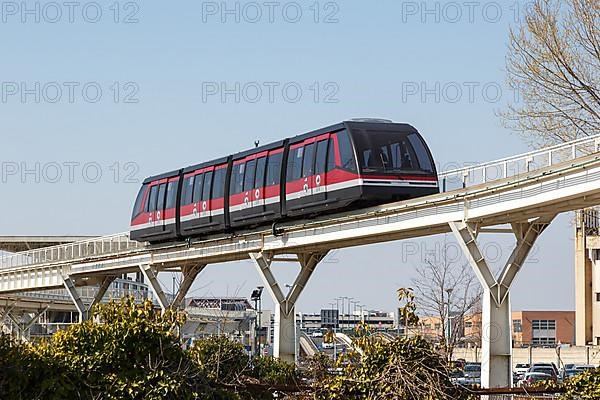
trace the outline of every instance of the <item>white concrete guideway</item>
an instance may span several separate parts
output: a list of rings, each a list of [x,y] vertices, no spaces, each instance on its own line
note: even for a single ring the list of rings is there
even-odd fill
[[[225,235],[217,235],[188,242],[151,245],[131,241],[126,233],[0,256],[0,295],[66,287],[79,311],[81,320],[88,318],[90,306],[84,304],[77,292],[77,287],[96,284],[105,289],[117,275],[141,271],[156,294],[161,308],[178,307],[196,278],[207,265],[238,260],[251,260],[276,304],[275,356],[293,362],[296,358],[298,349],[295,328],[295,304],[318,264],[330,250],[452,232],[465,252],[484,289],[482,353],[482,386],[487,387],[508,387],[511,383],[511,372],[510,287],[535,241],[557,214],[600,205],[600,135],[494,162],[440,174],[440,181],[446,183],[453,177],[459,177],[460,189],[402,202],[277,225],[281,232],[274,234],[270,228]],[[477,244],[478,235],[491,232],[513,232],[517,245],[499,276],[493,275]],[[299,263],[300,271],[288,295],[284,295],[272,272],[272,262],[291,261]],[[185,280],[170,304],[156,276],[163,271],[181,271]],[[502,171],[497,179],[489,179],[493,170]],[[494,229],[499,225],[510,225],[510,229]],[[522,165],[512,175],[513,165]],[[480,179],[472,178],[479,173]]]

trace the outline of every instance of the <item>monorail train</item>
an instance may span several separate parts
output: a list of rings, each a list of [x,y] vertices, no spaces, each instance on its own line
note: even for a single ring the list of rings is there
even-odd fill
[[[431,153],[418,131],[410,125],[383,120],[352,120],[212,161],[148,178],[144,181],[135,201],[131,223],[130,239],[154,243],[186,239],[211,233],[231,231],[285,220],[386,203],[439,193],[437,174]]]

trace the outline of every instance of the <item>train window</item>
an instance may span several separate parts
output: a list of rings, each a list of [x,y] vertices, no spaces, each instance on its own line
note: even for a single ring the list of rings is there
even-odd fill
[[[192,203],[193,189],[194,182],[194,178],[195,177],[191,176],[185,178],[183,183],[181,199],[181,205],[187,205]]]
[[[223,198],[224,196],[225,180],[227,168],[223,168],[215,170],[213,182],[212,198],[214,199]]]
[[[317,175],[322,174],[326,172],[328,144],[328,140],[324,140],[317,143],[317,147],[315,165],[315,174]]]
[[[304,154],[303,169],[302,177],[305,178],[314,175],[314,162],[315,146],[314,142],[305,146]]]
[[[173,180],[175,181],[169,181],[167,185],[167,192],[166,209],[171,209],[176,207],[177,194],[177,190],[179,181],[177,180]]]
[[[156,211],[156,204],[157,198],[158,186],[152,186],[150,190],[150,194],[149,196],[150,200],[148,204],[147,211],[150,212]]]
[[[287,175],[287,180],[288,182],[300,179],[302,175],[303,148],[304,147],[299,147],[291,150],[288,156]]]
[[[335,148],[333,138],[330,138],[328,142],[328,146],[327,165],[327,172],[331,171],[335,169]]]
[[[420,139],[417,135],[400,132],[384,131],[358,131],[354,133],[355,144],[359,155],[360,166],[363,172],[394,173],[405,170],[418,170],[430,173],[434,171],[427,151]]]
[[[432,164],[430,155],[425,146],[422,140],[418,135],[414,134],[409,134],[408,138],[416,154],[420,169],[428,172],[433,173],[434,169]]]
[[[157,202],[157,211],[161,211],[164,209],[165,201],[166,188],[166,184],[161,184],[159,187]]]
[[[266,157],[261,157],[263,158],[258,159],[256,169],[255,178],[255,182],[254,187],[257,188],[262,188],[264,185],[265,179]]]
[[[199,174],[195,176],[194,184],[193,193],[192,203],[196,203],[200,201],[202,193],[203,179],[204,174]]]
[[[142,205],[147,188],[148,184],[144,184],[140,189],[136,198],[136,200],[134,206],[132,216],[132,220],[142,213],[144,205],[143,203]]]
[[[240,163],[240,164],[234,165],[231,180],[230,191],[230,195],[238,194],[243,192],[244,176],[245,163]]]
[[[212,171],[204,174],[204,178],[202,196],[202,201],[209,200],[210,198],[211,191],[212,187],[212,181],[213,173]]]
[[[337,133],[338,142],[341,160],[341,168],[352,171],[356,171],[356,166],[352,144],[349,137],[348,132],[344,130]]]
[[[270,154],[268,157],[267,176],[266,186],[270,186],[279,185],[280,183],[281,172],[282,152],[274,154]]]
[[[246,162],[246,168],[244,180],[244,191],[246,191],[250,190],[254,188],[254,183],[255,175],[257,160],[255,159],[250,161]]]

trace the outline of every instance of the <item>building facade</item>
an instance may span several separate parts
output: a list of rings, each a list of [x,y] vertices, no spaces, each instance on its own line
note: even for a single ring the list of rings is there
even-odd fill
[[[512,316],[512,338],[514,347],[552,347],[562,344],[575,344],[575,311],[513,311]],[[460,347],[479,346],[481,342],[482,326],[481,314],[477,313],[460,319],[455,317],[451,318],[453,332],[456,332],[457,342]],[[437,341],[444,337],[443,324],[439,317],[422,317],[418,327],[409,328],[409,332],[413,329],[430,340]]]

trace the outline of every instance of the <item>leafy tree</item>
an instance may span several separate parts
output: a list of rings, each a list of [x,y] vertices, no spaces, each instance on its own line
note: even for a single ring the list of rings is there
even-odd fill
[[[596,399],[600,398],[600,368],[584,372],[564,381],[563,386],[566,392],[562,399],[575,400],[581,400]]]
[[[266,384],[275,385],[297,385],[300,379],[298,370],[297,370],[295,365],[272,357],[256,357],[253,361],[253,367],[251,376]]]
[[[180,326],[184,320],[181,315],[169,310],[162,315],[155,310],[151,302],[147,301],[140,305],[135,304],[133,298],[126,298],[118,302],[112,302],[97,308],[94,313],[103,323],[97,323],[90,321],[75,325],[66,330],[58,332],[53,338],[51,344],[39,348],[38,353],[64,369],[81,390],[78,397],[109,400],[138,399],[150,400],[169,399],[193,399],[211,392],[205,378],[181,348],[178,338],[173,333],[174,328]]]
[[[211,380],[215,382],[236,382],[244,372],[248,373],[249,367],[249,358],[245,351],[243,346],[238,342],[233,341],[224,336],[213,336],[196,341],[190,351],[191,358],[205,375]]]
[[[510,32],[510,41],[507,62],[508,82],[511,87],[518,91],[521,102],[509,106],[506,112],[501,113],[505,125],[518,131],[535,144],[553,144],[600,132],[600,0],[536,0],[530,3],[520,26]]]
[[[467,399],[469,395],[453,385],[449,379],[445,361],[426,340],[418,336],[397,338],[389,343],[374,335],[370,335],[369,326],[363,326],[356,330],[358,336],[353,343],[356,350],[348,353],[338,359],[337,366],[343,368],[342,376],[329,376],[318,383],[316,397],[320,399],[388,399],[411,400],[436,400]]]

